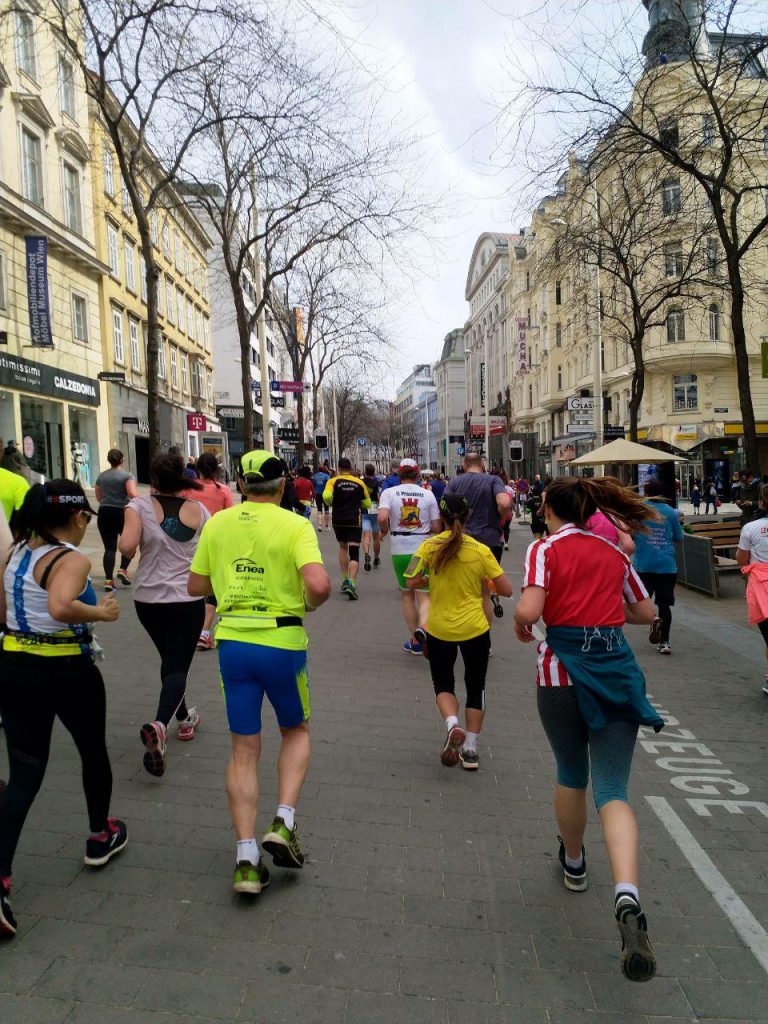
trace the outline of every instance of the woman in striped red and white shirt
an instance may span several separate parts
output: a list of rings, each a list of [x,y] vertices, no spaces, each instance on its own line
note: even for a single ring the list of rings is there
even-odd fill
[[[655,972],[655,964],[638,895],[638,836],[635,816],[626,799],[629,775],[639,724],[660,730],[664,723],[646,699],[644,678],[622,631],[624,623],[651,624],[656,611],[629,559],[614,543],[589,531],[586,524],[597,510],[635,531],[644,529],[654,511],[631,491],[610,480],[560,478],[548,486],[543,507],[550,536],[532,543],[527,552],[523,593],[515,612],[516,636],[524,642],[534,641],[533,624],[543,618],[547,637],[538,645],[537,708],[557,763],[555,812],[560,831],[560,855],[566,888],[579,892],[587,888],[583,835],[587,820],[586,791],[591,769],[593,793],[608,850],[615,887],[615,913],[622,940],[622,969],[630,980],[647,981]]]

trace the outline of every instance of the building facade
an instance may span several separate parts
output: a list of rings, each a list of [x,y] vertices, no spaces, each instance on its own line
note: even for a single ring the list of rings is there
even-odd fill
[[[104,386],[97,377],[104,368],[98,282],[107,269],[98,251],[92,195],[91,164],[87,98],[76,68],[76,56],[31,12],[5,13],[0,38],[0,321],[0,438],[16,440],[31,469],[47,477],[74,476],[73,448],[78,453],[79,477],[86,485],[94,479],[110,442],[108,411],[103,402]],[[37,247],[37,289],[32,290],[28,276],[28,248]],[[47,282],[42,277],[42,253],[47,257]]]
[[[415,458],[421,449],[425,455],[429,447],[427,440],[426,413],[419,414],[422,396],[435,391],[435,384],[431,364],[418,364],[397,388],[395,399],[391,407],[392,428],[394,444],[398,454]]]
[[[455,439],[464,437],[464,419],[466,388],[466,360],[464,347],[465,341],[464,329],[459,328],[450,332],[445,337],[441,354],[433,369],[437,404],[435,429],[435,460],[441,472],[453,474],[460,465],[466,442]]]

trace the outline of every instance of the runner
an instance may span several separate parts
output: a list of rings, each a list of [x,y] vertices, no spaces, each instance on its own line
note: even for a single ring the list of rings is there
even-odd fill
[[[311,518],[311,510],[315,500],[315,489],[312,480],[311,469],[307,466],[302,466],[297,470],[297,474],[294,484],[297,496],[305,510],[305,515],[307,519]]]
[[[258,808],[258,764],[261,752],[261,708],[265,693],[274,709],[282,736],[278,764],[278,804],[273,823],[261,842],[278,867],[302,868],[304,861],[295,826],[295,811],[309,765],[309,685],[307,673],[307,638],[302,622],[304,614],[324,604],[330,593],[330,580],[324,568],[312,524],[278,507],[288,471],[284,462],[266,451],[252,451],[242,457],[239,486],[247,501],[214,517],[205,525],[189,574],[188,589],[193,598],[216,592],[221,617],[215,632],[232,749],[227,775],[227,793],[237,844],[234,891],[256,895],[269,884],[269,871],[261,861],[255,826]]]
[[[532,534],[536,540],[541,540],[546,531],[546,524],[543,513],[543,498],[541,494],[532,491],[527,499],[525,503],[525,509],[530,512],[531,518],[530,526]]]
[[[415,655],[422,655],[429,602],[429,593],[409,588],[404,575],[413,555],[430,532],[437,533],[441,527],[440,511],[434,495],[420,486],[418,465],[414,460],[405,458],[399,464],[399,484],[384,491],[380,497],[378,520],[383,535],[392,534],[391,551],[393,567],[400,591],[403,617],[409,632],[409,639],[403,643],[403,651]]]
[[[4,468],[0,468],[0,503],[3,507],[7,521],[10,525],[15,512],[20,508],[29,489],[29,483],[24,477],[15,472]]]
[[[683,542],[683,533],[677,510],[672,508],[663,497],[661,483],[653,477],[644,486],[646,501],[658,514],[650,523],[647,531],[638,534],[635,538],[634,566],[641,578],[649,596],[654,599],[659,609],[649,632],[649,641],[656,646],[658,654],[671,655],[670,637],[677,571],[675,545]]]
[[[746,594],[749,623],[758,627],[766,644],[766,654],[768,658],[768,486],[761,485],[758,499],[759,507],[759,517],[746,524],[742,529],[736,555],[736,559],[747,579],[747,589]],[[763,678],[762,693],[768,696],[768,671]]]
[[[390,461],[390,473],[383,481],[381,485],[380,493],[390,487],[399,485],[400,481],[399,473],[400,459],[395,458]]]
[[[426,649],[438,708],[445,722],[446,734],[440,757],[442,764],[450,768],[460,762],[466,770],[478,770],[477,742],[485,714],[485,682],[491,645],[490,630],[483,604],[486,581],[490,579],[501,596],[512,596],[512,585],[488,547],[465,534],[464,525],[470,513],[468,501],[463,495],[445,494],[439,506],[444,532],[421,543],[405,573],[412,591],[429,586],[430,598],[427,621]],[[466,691],[465,730],[458,723],[459,704],[455,694],[454,668],[459,650],[462,654]]]
[[[359,564],[360,545],[362,536],[362,512],[369,509],[371,503],[366,486],[359,478],[353,475],[351,461],[342,457],[338,462],[339,475],[329,480],[323,492],[323,499],[326,505],[331,507],[334,532],[339,545],[338,559],[342,575],[341,592],[351,600],[358,600],[358,596],[356,581]]]
[[[200,502],[183,497],[185,492],[201,493],[201,484],[184,476],[184,464],[181,456],[161,455],[154,460],[150,468],[152,494],[131,500],[126,509],[124,530],[120,543],[120,552],[131,559],[140,546],[140,558],[134,581],[134,597],[137,616],[160,654],[161,691],[155,720],[144,724],[139,733],[146,750],[143,759],[145,770],[157,778],[165,773],[167,730],[174,715],[177,721],[177,739],[191,742],[200,723],[200,716],[194,707],[188,708],[185,699],[188,673],[204,623],[205,601],[191,599],[187,591],[188,571],[203,525],[211,516]]]
[[[330,527],[328,507],[323,500],[323,492],[330,478],[330,473],[325,466],[321,466],[312,476],[312,480],[315,490],[315,502],[317,510],[317,528],[319,532]]]
[[[230,487],[220,482],[221,468],[215,455],[205,451],[197,460],[196,469],[199,475],[200,488],[195,490],[185,489],[180,495],[186,499],[199,501],[207,510],[211,516],[235,504]],[[206,599],[205,616],[203,626],[197,645],[198,649],[205,650],[213,649],[215,645],[211,636],[211,628],[216,612],[216,604],[215,597],[211,596]]]
[[[124,455],[119,449],[113,448],[106,454],[110,469],[99,473],[95,483],[95,495],[99,505],[97,517],[97,525],[104,547],[103,566],[105,578],[104,589],[107,593],[115,589],[113,578],[119,537],[124,529],[124,510],[130,500],[139,496],[134,475],[124,470]],[[117,578],[123,586],[131,587],[131,581],[127,574],[131,559],[121,556],[120,568],[117,573]]]
[[[113,777],[106,745],[106,700],[104,682],[95,662],[89,623],[116,621],[120,609],[113,595],[99,601],[89,577],[90,561],[77,550],[94,514],[80,485],[68,480],[52,480],[29,489],[14,524],[14,547],[5,570],[0,598],[0,621],[6,622],[0,678],[0,709],[4,722],[10,771],[7,786],[0,797],[0,933],[14,935],[18,926],[10,904],[12,862],[24,823],[45,776],[54,722],[58,718],[71,735],[79,752],[91,834],[86,840],[84,862],[89,867],[103,866],[128,843],[125,823],[109,815]]]
[[[537,696],[539,714],[558,766],[554,808],[560,834],[560,859],[565,887],[579,893],[587,888],[587,871],[583,837],[587,821],[586,792],[591,768],[593,792],[606,843],[614,881],[615,914],[622,941],[622,969],[628,980],[645,981],[654,975],[656,967],[638,894],[638,835],[636,819],[627,801],[628,778],[639,724],[660,730],[664,723],[645,697],[645,680],[621,629],[624,622],[651,623],[654,608],[627,556],[609,542],[587,531],[584,525],[599,507],[641,535],[657,512],[631,492],[609,481],[566,477],[554,481],[546,490],[544,513],[551,536],[531,544],[526,557],[523,593],[515,611],[516,634],[522,642],[534,642],[533,625],[542,617],[548,633],[539,646]]]
[[[363,531],[362,542],[364,557],[364,570],[371,571],[371,541],[373,541],[373,567],[379,567],[382,540],[378,520],[378,507],[381,484],[380,478],[376,475],[375,466],[369,463],[365,467],[363,482],[366,486],[371,500],[371,504],[362,517],[362,527]]]

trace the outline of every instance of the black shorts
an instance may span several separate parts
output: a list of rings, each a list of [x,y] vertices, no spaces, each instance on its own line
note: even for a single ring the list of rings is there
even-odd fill
[[[316,493],[315,498],[315,502],[318,512],[328,512],[328,507],[323,500],[322,493]]]
[[[675,588],[677,573],[654,573],[640,572],[639,575],[649,595],[657,605],[671,606],[675,605]]]
[[[495,558],[497,562],[501,565],[503,552],[503,545],[499,544],[501,545],[495,546],[490,546],[490,549]]]
[[[334,525],[333,528],[336,538],[339,543],[350,544],[360,544],[362,540],[362,526],[356,526]]]

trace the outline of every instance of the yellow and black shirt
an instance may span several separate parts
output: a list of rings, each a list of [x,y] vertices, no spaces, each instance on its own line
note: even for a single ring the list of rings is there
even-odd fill
[[[370,507],[371,501],[368,489],[361,479],[348,474],[341,474],[329,480],[323,492],[323,500],[332,510],[332,522],[334,526],[358,527],[362,525],[362,510]]]

